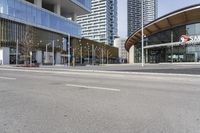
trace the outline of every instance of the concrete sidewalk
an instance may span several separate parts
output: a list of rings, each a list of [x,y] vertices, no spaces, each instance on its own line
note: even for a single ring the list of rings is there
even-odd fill
[[[92,73],[99,73],[125,74],[139,74],[158,75],[174,75],[187,76],[200,75],[200,64],[147,64],[143,67],[142,67],[138,65],[125,65],[105,66],[81,66],[77,67],[59,66],[49,66],[31,67],[25,67],[5,66],[0,66],[0,68],[8,69],[12,69],[29,70],[49,71],[66,72],[73,72]]]

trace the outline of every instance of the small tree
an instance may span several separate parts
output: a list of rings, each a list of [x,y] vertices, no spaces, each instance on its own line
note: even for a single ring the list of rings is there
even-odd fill
[[[30,51],[31,53],[34,49],[35,51],[36,46],[34,42],[35,38],[35,29],[33,27],[29,26],[25,26],[24,36],[21,42],[21,47],[20,47],[23,57],[25,66],[26,65],[27,65],[29,61],[31,54],[30,56]]]

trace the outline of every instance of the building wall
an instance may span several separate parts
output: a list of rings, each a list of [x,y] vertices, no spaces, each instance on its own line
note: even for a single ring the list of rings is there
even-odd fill
[[[134,31],[138,30],[141,26],[141,0],[128,0],[128,11],[127,9],[128,15],[128,36],[130,36]],[[157,18],[158,6],[158,1],[156,0],[145,0],[144,5],[144,24],[146,24],[152,21]]]
[[[77,22],[81,25],[82,29],[82,36],[89,39],[104,43],[109,44],[113,44],[114,40],[114,36],[117,35],[118,30],[117,29],[117,0],[92,0],[91,2],[92,6],[91,10],[91,14],[84,15],[80,16],[78,16]]]
[[[125,45],[126,38],[116,38],[114,41],[114,47],[117,47],[118,49],[119,55],[119,59],[120,63],[126,63],[127,61],[128,53],[125,49],[124,45]]]
[[[136,47],[132,46],[129,51],[128,56],[129,57],[128,60],[129,64],[134,64],[135,62],[135,54],[134,50],[135,52],[135,48]]]

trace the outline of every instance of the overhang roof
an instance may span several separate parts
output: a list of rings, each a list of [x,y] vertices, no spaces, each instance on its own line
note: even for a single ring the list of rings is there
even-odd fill
[[[86,8],[88,7],[84,7],[84,5],[83,5],[77,1],[75,0],[42,0],[45,2],[51,4],[55,4],[60,3],[61,5],[62,12],[64,12],[66,14],[71,14],[75,13],[77,16],[86,14],[90,13],[90,10]]]
[[[183,25],[191,23],[200,22],[200,4],[195,4],[197,5],[194,5],[184,8],[181,9],[168,14],[161,17],[155,20],[144,26],[144,35],[147,37],[155,33],[157,33],[161,31],[169,29],[180,25]],[[134,45],[139,41],[141,40],[141,28],[135,32],[126,40],[125,47],[125,48],[128,52],[132,45]]]

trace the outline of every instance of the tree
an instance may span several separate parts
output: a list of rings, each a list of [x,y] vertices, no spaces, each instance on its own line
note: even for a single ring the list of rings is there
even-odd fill
[[[34,42],[36,40],[35,35],[36,37],[35,29],[33,27],[29,26],[25,26],[24,35],[22,40],[21,41],[21,45],[20,49],[23,56],[24,64],[27,65],[29,61],[29,60],[32,55],[29,54],[36,49],[36,46]]]

